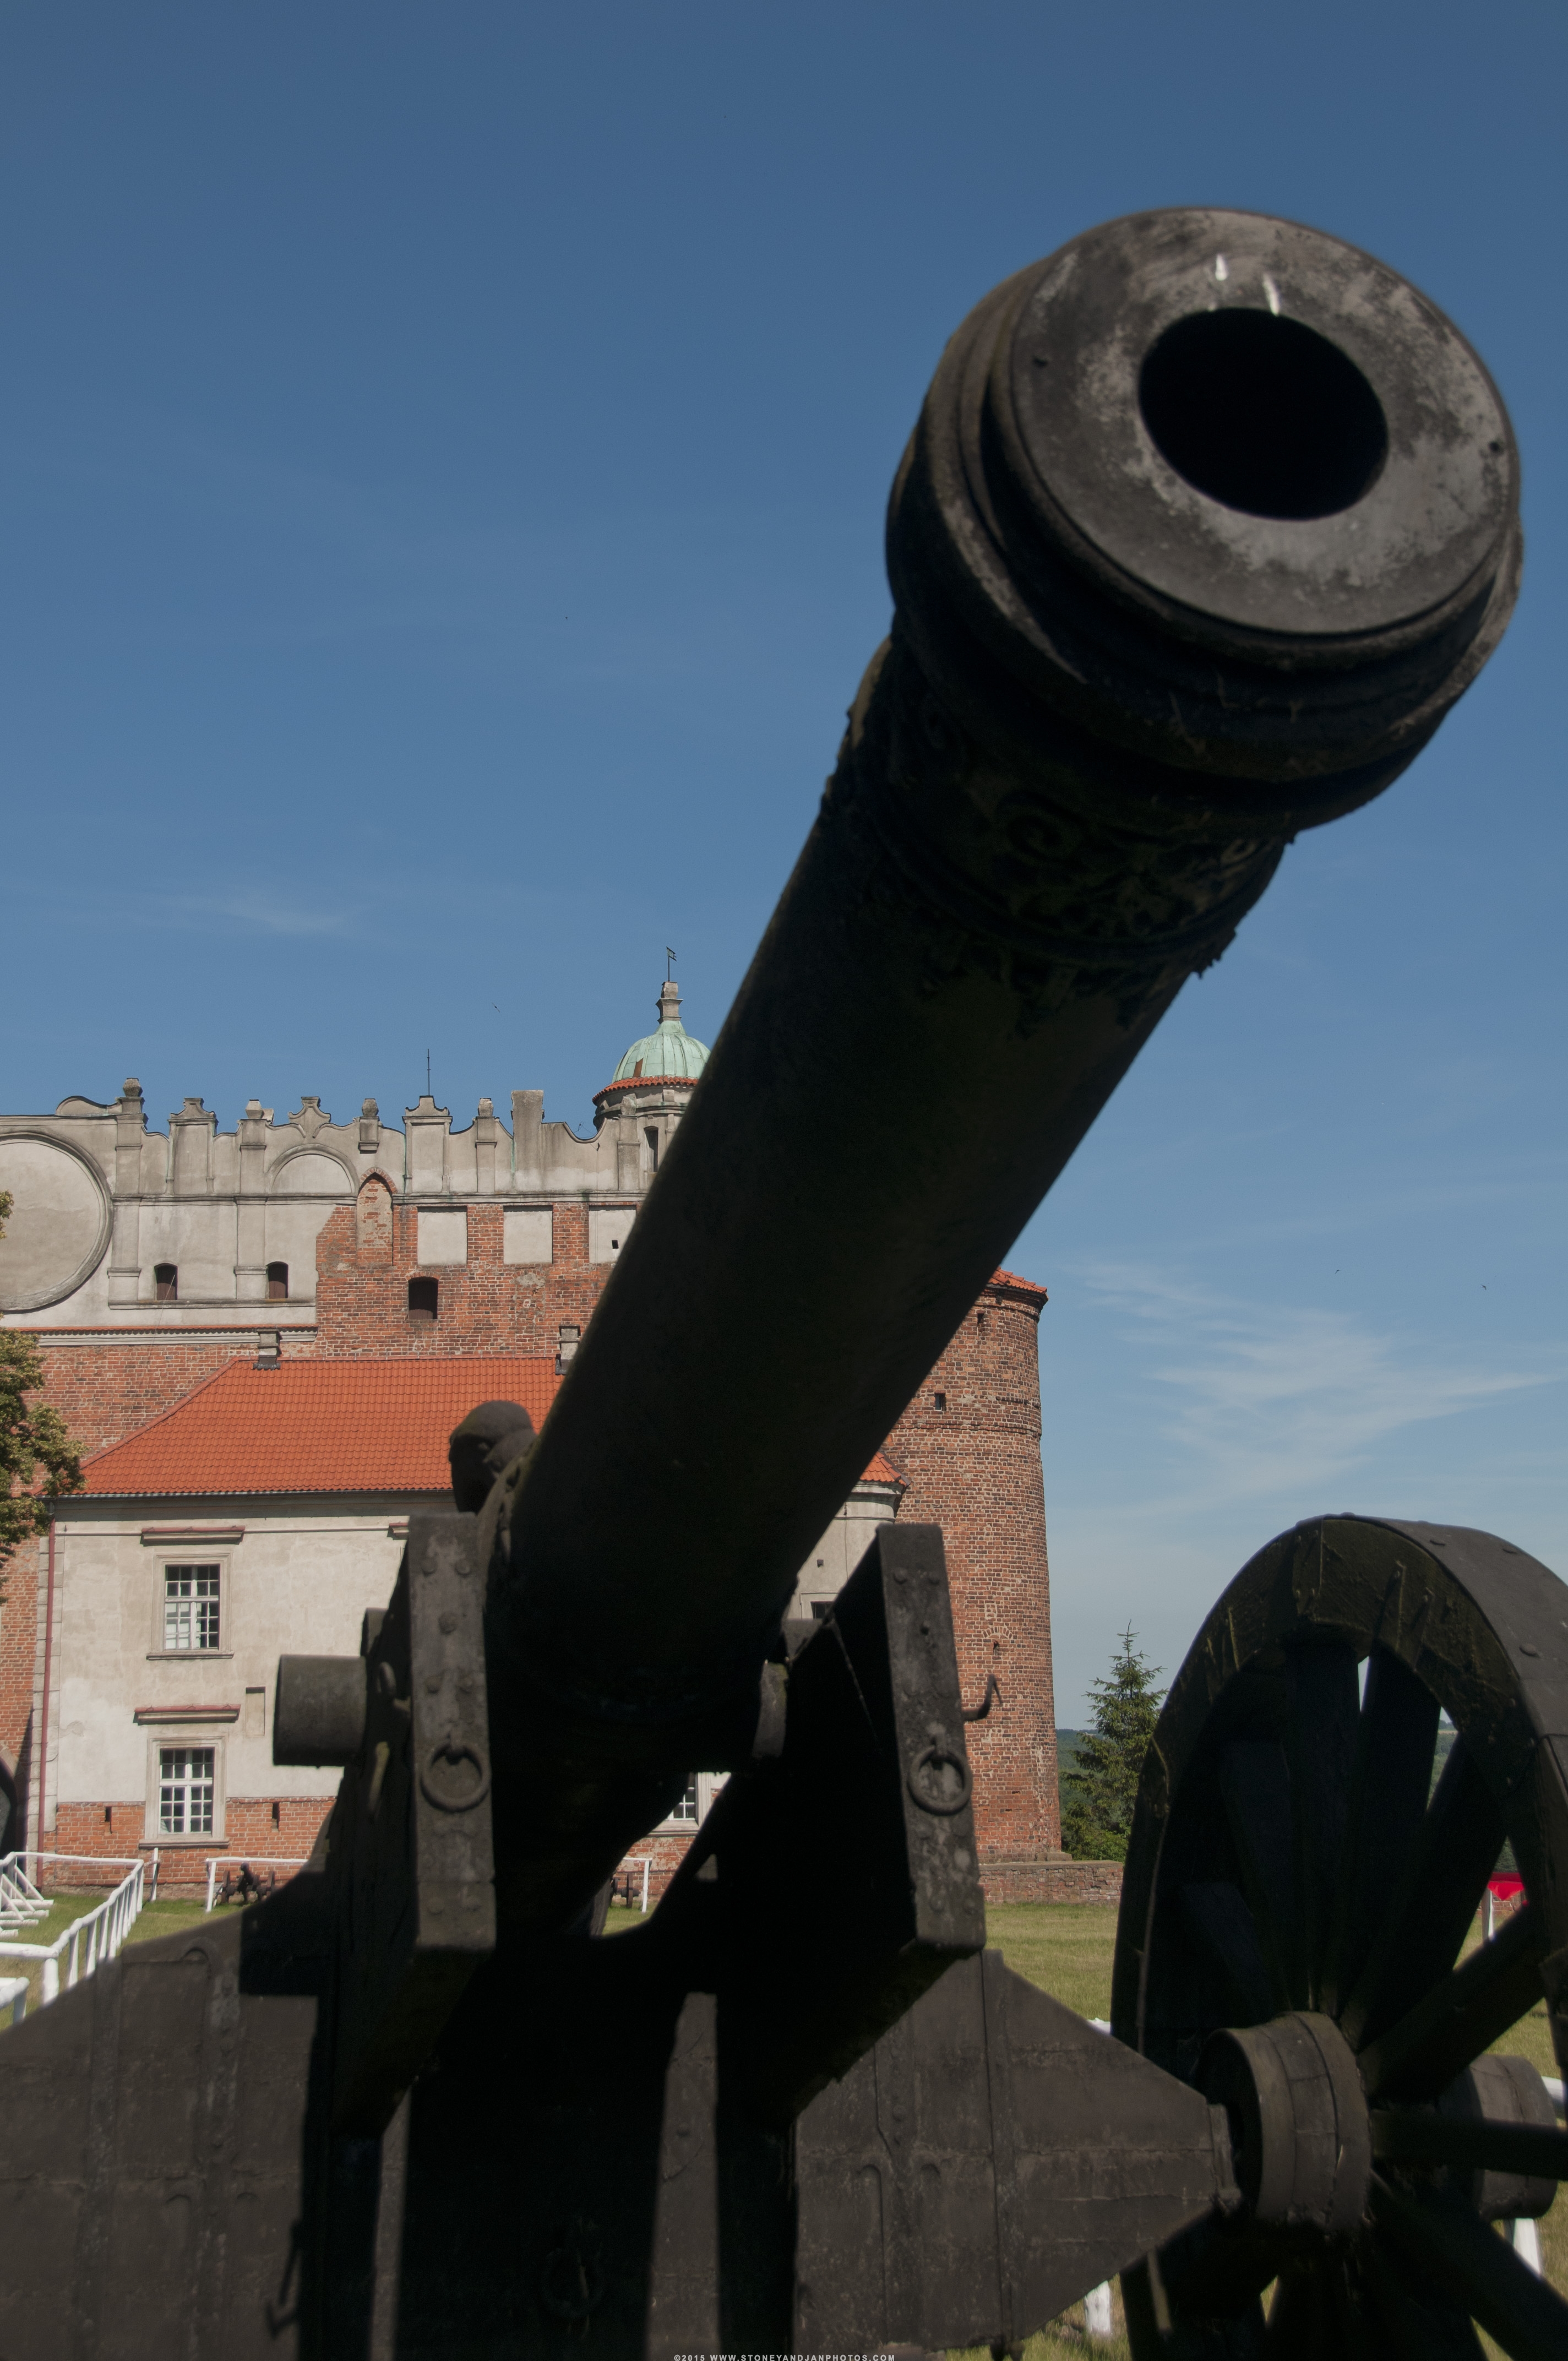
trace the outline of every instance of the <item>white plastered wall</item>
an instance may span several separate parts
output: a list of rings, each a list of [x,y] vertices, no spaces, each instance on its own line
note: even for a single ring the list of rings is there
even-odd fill
[[[144,1802],[147,1793],[149,1730],[164,1729],[163,1742],[221,1742],[227,1797],[331,1796],[339,1775],[331,1769],[274,1767],[271,1758],[271,1712],[277,1661],[280,1653],[356,1653],[365,1609],[388,1603],[404,1543],[389,1527],[430,1500],[389,1498],[369,1502],[185,1502],[83,1505],[57,1524],[50,1743],[59,1745],[51,1793],[61,1803]],[[153,1645],[163,1565],[175,1561],[221,1564],[225,1575],[221,1649],[214,1655],[163,1656]],[[137,1710],[199,1706],[236,1707],[236,1719],[209,1729],[137,1722]],[[144,1543],[144,1525],[245,1525],[244,1538]],[[247,1713],[247,1692],[265,1691],[265,1714]]]

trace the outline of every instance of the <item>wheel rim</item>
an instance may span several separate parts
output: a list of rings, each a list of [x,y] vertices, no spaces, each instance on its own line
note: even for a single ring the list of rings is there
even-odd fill
[[[1536,2167],[1560,2178],[1564,2147],[1535,2075],[1478,2058],[1546,1993],[1561,2072],[1568,2040],[1568,1588],[1540,1563],[1496,1537],[1460,1529],[1337,1516],[1306,1522],[1260,1552],[1220,1599],[1172,1686],[1146,1763],[1130,1842],[1116,1947],[1112,2023],[1119,2037],[1229,2105],[1239,2143],[1245,2128],[1236,2077],[1295,2042],[1355,2062],[1339,2076],[1347,2141],[1369,2138],[1374,2155],[1360,2218],[1259,2217],[1249,2201],[1125,2278],[1129,2332],[1136,2356],[1480,2355],[1476,2320],[1519,2361],[1568,2352],[1568,2309],[1485,2224],[1504,2210],[1540,2211],[1548,2191]],[[1454,1964],[1506,1839],[1513,1843],[1529,1904],[1457,1973]],[[1431,1786],[1442,1712],[1455,1725],[1446,1765]],[[1224,2028],[1266,2027],[1271,2037],[1211,2046]],[[1258,2299],[1276,2281],[1266,2323]]]

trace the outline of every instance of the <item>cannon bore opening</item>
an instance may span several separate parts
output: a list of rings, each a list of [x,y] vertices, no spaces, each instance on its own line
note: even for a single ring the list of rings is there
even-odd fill
[[[1305,520],[1339,513],[1364,497],[1380,472],[1388,447],[1383,407],[1362,371],[1335,345],[1303,324],[1260,309],[1240,307],[1187,316],[1166,330],[1148,352],[1140,372],[1139,404],[1147,431],[1164,457],[1190,485],[1224,506],[1260,517]]]

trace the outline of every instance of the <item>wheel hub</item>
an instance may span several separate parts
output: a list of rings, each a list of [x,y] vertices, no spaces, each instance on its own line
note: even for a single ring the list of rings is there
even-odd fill
[[[1259,2225],[1337,2236],[1354,2234],[1365,2218],[1372,2174],[1372,2140],[1367,2105],[1353,2052],[1333,2022],[1322,2014],[1290,2012],[1255,2027],[1218,2030],[1204,2046],[1196,2080],[1212,2104],[1224,2106],[1230,2123],[1236,2178],[1247,2211]]]

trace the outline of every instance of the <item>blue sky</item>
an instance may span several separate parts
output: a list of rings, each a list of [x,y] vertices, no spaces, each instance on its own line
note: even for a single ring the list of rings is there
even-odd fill
[[[693,1030],[711,1040],[806,826],[861,668],[887,625],[880,520],[892,471],[946,334],[995,280],[1099,218],[1191,201],[1277,210],[1354,238],[1426,287],[1480,346],[1509,401],[1526,456],[1526,595],[1504,651],[1411,773],[1371,809],[1299,843],[1227,958],[1184,995],[1011,1259],[1050,1288],[1042,1356],[1061,1720],[1129,1619],[1168,1669],[1236,1565],[1285,1523],[1321,1508],[1357,1507],[1490,1525],[1568,1568],[1563,1416],[1563,807],[1558,697],[1564,622],[1563,14],[1558,6],[1117,5],[525,5],[75,4],[8,11],[0,30],[0,668],[7,884],[3,1106],[31,1110],[140,1074],[157,1120],[195,1092],[230,1125],[245,1098],[400,1110],[432,1071],[455,1119],[523,1084],[580,1126],[625,1042],[644,1028],[672,942]]]

